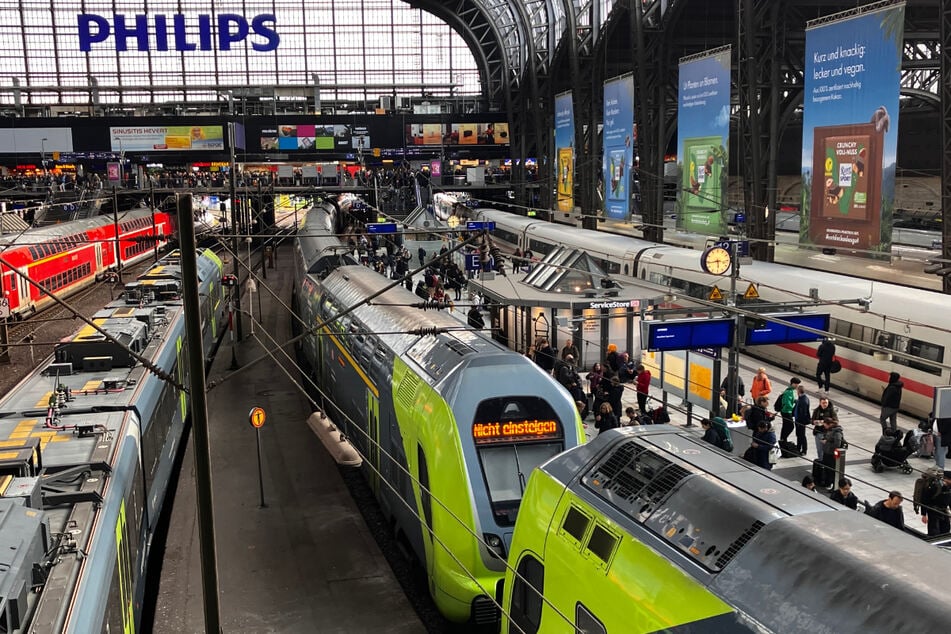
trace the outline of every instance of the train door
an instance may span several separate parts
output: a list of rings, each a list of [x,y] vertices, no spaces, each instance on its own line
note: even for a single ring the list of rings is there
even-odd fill
[[[380,470],[380,428],[379,399],[368,386],[366,390],[367,402],[367,419],[368,445],[366,455],[371,464],[371,468],[367,474],[370,484],[373,489],[376,496],[379,497],[380,477],[379,468]]]
[[[104,271],[102,251],[102,243],[96,240],[95,245],[95,274],[97,280]]]

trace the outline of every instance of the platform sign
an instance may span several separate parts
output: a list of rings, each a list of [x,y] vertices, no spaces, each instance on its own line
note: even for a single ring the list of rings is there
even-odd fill
[[[497,224],[493,221],[466,221],[466,231],[476,231],[483,230],[494,231]]]
[[[749,257],[750,253],[750,240],[719,240],[713,245],[729,250],[736,257]],[[733,250],[733,245],[735,245],[735,253]]]
[[[746,318],[745,325],[744,345],[770,345],[790,343],[814,342],[823,340],[824,334],[816,334],[770,321],[763,322],[755,318]],[[764,318],[778,318],[802,326],[828,332],[830,323],[830,314],[798,313],[796,314],[776,314],[764,315]]]
[[[648,350],[685,350],[703,348],[727,347],[732,346],[735,321],[732,317],[725,319],[699,319],[668,321],[641,321],[641,335],[642,347]]]
[[[11,313],[8,298],[0,295],[0,319],[4,319],[9,318]]]
[[[481,262],[480,255],[476,253],[473,253],[464,255],[465,261],[465,271],[477,271],[481,270]]]
[[[253,407],[249,413],[249,422],[252,427],[258,429],[264,426],[266,419],[266,414],[264,409],[259,407]]]
[[[369,223],[366,225],[367,233],[372,234],[395,234],[397,231],[397,223],[393,222],[378,222],[376,223]]]

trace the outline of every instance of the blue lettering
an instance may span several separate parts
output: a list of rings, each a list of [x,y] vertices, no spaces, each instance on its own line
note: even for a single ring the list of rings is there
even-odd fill
[[[175,40],[175,50],[180,51],[192,51],[197,49],[196,44],[187,42],[187,36],[185,22],[185,16],[181,14],[173,15],[173,17]]]
[[[124,51],[128,50],[126,40],[130,37],[135,37],[139,51],[145,51],[149,50],[148,30],[148,19],[146,15],[138,13],[135,17],[135,28],[130,28],[126,26],[125,16],[116,14],[115,19],[114,34],[116,41],[116,51]]]
[[[218,14],[218,40],[219,50],[227,51],[231,49],[231,44],[244,40],[249,33],[249,26],[246,20],[242,16],[234,14]],[[233,32],[230,26],[234,25],[238,28]]]
[[[273,14],[262,14],[253,18],[251,25],[255,34],[266,39],[265,43],[252,42],[252,49],[259,52],[264,52],[276,50],[280,43],[280,35],[275,31],[276,23],[276,16]]]
[[[156,50],[161,51],[168,51],[168,44],[167,23],[165,15],[155,15]]]
[[[98,43],[107,40],[110,34],[110,26],[108,20],[98,15],[86,14],[77,14],[78,22],[80,50],[86,52],[90,51],[93,43]],[[95,33],[92,33],[91,28],[94,24],[97,28]]]
[[[215,21],[210,14],[187,15],[181,14],[138,14],[131,16],[116,14],[111,21],[104,16],[83,13],[77,15],[79,47],[82,52],[92,51],[93,45],[106,42],[112,37],[116,51],[123,52],[130,50],[128,39],[134,38],[137,51],[147,51],[151,48],[160,51],[176,50],[184,52],[197,50],[208,51],[214,50],[215,44],[222,51],[233,51],[233,45],[247,40],[252,35],[251,47],[256,53],[277,50],[281,39],[276,30],[276,14],[261,14],[249,19],[234,13],[221,13]],[[197,42],[189,40],[190,33],[194,33],[197,21]],[[152,33],[155,39],[150,42]]]
[[[199,49],[205,51],[213,50],[212,41],[211,16],[207,14],[201,14],[198,16],[199,28]]]

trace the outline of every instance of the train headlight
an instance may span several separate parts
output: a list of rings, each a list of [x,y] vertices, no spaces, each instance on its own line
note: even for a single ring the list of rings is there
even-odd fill
[[[498,535],[487,533],[484,536],[484,541],[489,547],[493,553],[501,559],[505,559],[506,556],[504,542]]]

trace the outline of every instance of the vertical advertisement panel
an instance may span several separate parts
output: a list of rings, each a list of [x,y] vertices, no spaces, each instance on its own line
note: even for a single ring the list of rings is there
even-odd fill
[[[678,161],[681,175],[677,198],[679,226],[688,231],[711,235],[720,235],[725,232],[727,224],[724,216],[728,174],[728,152],[730,109],[731,48],[728,46],[682,59],[679,66],[678,129]]]
[[[572,94],[570,91],[555,96],[554,136],[555,154],[557,158],[556,167],[556,174],[557,210],[565,212],[573,211],[574,203],[573,195],[575,160],[573,147],[575,133]]]
[[[857,15],[853,12],[839,19],[827,18],[807,24],[802,167],[802,193],[800,244],[871,252],[872,256],[890,251],[894,199],[901,55],[903,37],[904,3],[881,8],[870,8]]]
[[[631,215],[631,206],[634,162],[634,108],[633,103],[634,93],[633,74],[628,74],[604,82],[603,117],[603,160],[602,174],[606,217],[619,220],[629,220]]]

